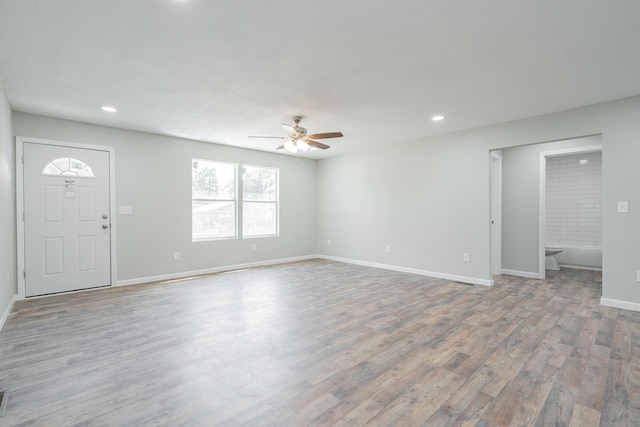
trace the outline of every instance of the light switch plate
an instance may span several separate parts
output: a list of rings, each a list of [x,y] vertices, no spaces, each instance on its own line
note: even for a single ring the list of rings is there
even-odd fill
[[[628,201],[619,201],[617,207],[617,212],[620,213],[627,213],[629,212],[629,208]]]
[[[119,214],[124,215],[132,215],[133,213],[133,207],[131,206],[119,206]]]

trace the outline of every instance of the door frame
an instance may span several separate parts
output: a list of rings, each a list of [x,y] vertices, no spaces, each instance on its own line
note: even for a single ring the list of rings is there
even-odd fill
[[[569,148],[540,152],[539,177],[539,215],[538,250],[539,256],[538,275],[540,279],[546,279],[545,251],[546,210],[546,169],[547,157],[552,157],[579,153],[602,152],[602,145],[601,145],[586,146]]]
[[[16,196],[17,250],[16,248],[17,266],[18,299],[23,301],[26,297],[25,264],[25,251],[24,190],[24,143],[34,143],[61,147],[85,149],[101,151],[106,151],[109,155],[109,214],[111,219],[110,248],[110,269],[111,271],[109,287],[113,286],[116,276],[116,251],[115,180],[115,167],[114,163],[115,155],[115,149],[111,147],[52,140],[20,136],[16,136]],[[80,291],[70,291],[73,292],[82,292]]]
[[[490,217],[491,249],[490,253],[491,263],[491,275],[498,275],[502,274],[502,266],[501,262],[502,250],[502,165],[502,149],[490,150],[490,171],[491,175],[490,182]]]

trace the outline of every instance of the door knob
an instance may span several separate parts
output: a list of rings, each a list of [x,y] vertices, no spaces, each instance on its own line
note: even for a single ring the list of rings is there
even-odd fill
[[[109,226],[107,224],[103,224],[102,227],[103,229],[107,229]]]
[[[103,219],[107,219],[109,217],[105,214],[103,215],[102,216]]]

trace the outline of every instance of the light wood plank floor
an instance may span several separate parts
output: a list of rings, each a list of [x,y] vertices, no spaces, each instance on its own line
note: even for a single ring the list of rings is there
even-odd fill
[[[0,335],[0,389],[8,390],[7,406],[0,426],[57,426],[80,425],[117,426],[149,425],[174,426],[348,426],[352,425],[505,426],[509,425],[628,426],[640,424],[640,313],[599,306],[602,279],[599,272],[569,269],[550,273],[546,281],[501,276],[494,287],[473,286],[397,272],[320,260],[313,260],[208,276],[178,282],[114,288],[18,302]]]

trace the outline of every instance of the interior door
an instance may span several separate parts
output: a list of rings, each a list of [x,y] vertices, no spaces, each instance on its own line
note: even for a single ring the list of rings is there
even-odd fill
[[[110,159],[108,151],[24,142],[23,186],[24,206],[25,297],[35,296],[111,285],[111,231],[109,213]]]

